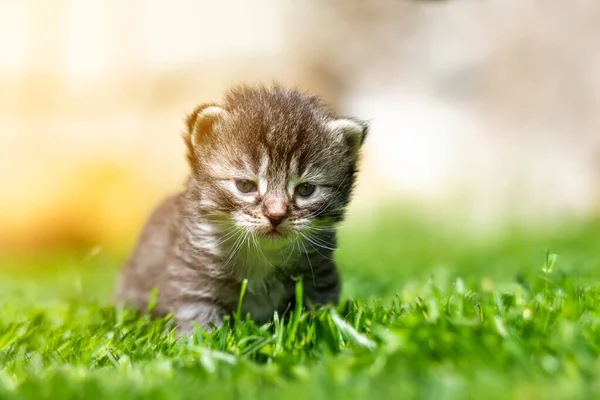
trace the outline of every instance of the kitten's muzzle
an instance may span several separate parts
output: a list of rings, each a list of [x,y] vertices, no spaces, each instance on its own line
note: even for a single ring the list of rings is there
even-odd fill
[[[280,225],[288,215],[288,211],[287,202],[283,199],[275,197],[277,198],[266,199],[263,204],[263,212],[274,228]]]

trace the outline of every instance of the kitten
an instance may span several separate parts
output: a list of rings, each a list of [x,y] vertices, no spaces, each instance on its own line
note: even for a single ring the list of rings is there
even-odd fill
[[[343,218],[355,181],[358,154],[367,132],[367,124],[354,119],[337,117],[315,97],[277,86],[271,88],[239,86],[229,91],[222,105],[207,104],[197,107],[187,120],[187,130],[184,135],[191,172],[185,191],[166,200],[155,210],[141,234],[138,245],[123,271],[117,290],[116,301],[145,309],[152,289],[159,288],[155,312],[160,316],[171,312],[181,332],[191,332],[193,321],[205,329],[221,325],[223,317],[237,309],[242,281],[247,278],[248,284],[241,311],[260,323],[268,321],[275,312],[283,313],[295,299],[295,280],[303,278],[305,302],[316,305],[337,303],[340,291],[340,279],[332,255],[336,245],[336,226]]]

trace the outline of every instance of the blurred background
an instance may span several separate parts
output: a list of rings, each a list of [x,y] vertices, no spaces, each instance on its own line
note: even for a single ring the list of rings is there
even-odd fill
[[[360,182],[350,216],[363,227],[382,209],[423,214],[434,220],[478,231],[494,231],[513,223],[541,226],[575,218],[591,218],[600,211],[600,4],[595,0],[450,0],[446,1],[368,0],[222,0],[218,1],[0,0],[0,254],[34,254],[61,247],[90,250],[127,248],[133,242],[144,219],[162,197],[181,188],[187,172],[181,138],[184,116],[202,101],[219,101],[224,91],[235,83],[268,83],[274,80],[319,94],[339,112],[371,121],[371,132],[364,149]]]

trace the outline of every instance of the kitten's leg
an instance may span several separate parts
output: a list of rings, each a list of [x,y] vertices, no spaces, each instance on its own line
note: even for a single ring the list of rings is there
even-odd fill
[[[312,270],[305,273],[303,278],[304,298],[306,305],[320,306],[328,304],[338,305],[341,288],[341,280],[336,266],[334,262],[329,259],[320,263],[313,263]]]
[[[206,331],[210,331],[214,327],[221,327],[223,323],[223,318],[224,312],[214,305],[207,303],[190,303],[180,305],[177,309],[174,316],[174,321],[177,326],[177,330],[179,334],[187,334],[188,336],[194,331],[194,322]]]

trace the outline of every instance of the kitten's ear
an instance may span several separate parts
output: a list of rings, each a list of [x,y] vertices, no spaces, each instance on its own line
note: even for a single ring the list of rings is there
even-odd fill
[[[188,116],[186,121],[187,125],[187,133],[189,136],[190,143],[194,145],[198,144],[202,139],[202,137],[211,131],[214,124],[218,119],[223,118],[227,116],[227,111],[224,109],[214,104],[204,104],[199,106]]]
[[[368,124],[367,122],[349,118],[341,118],[339,119],[333,120],[327,123],[327,129],[330,131],[340,139],[345,141],[349,148],[349,153],[352,157],[356,157],[368,133]]]

